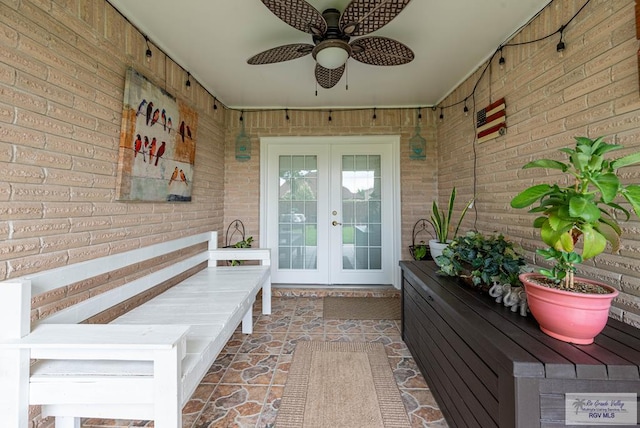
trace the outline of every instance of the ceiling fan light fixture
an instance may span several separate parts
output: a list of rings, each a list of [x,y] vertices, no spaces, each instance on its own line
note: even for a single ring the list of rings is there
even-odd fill
[[[335,69],[344,65],[351,54],[351,48],[345,41],[334,39],[330,39],[320,42],[313,50],[312,55],[319,65],[327,69]]]

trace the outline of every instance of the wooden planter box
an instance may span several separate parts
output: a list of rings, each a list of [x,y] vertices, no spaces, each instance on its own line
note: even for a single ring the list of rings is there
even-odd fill
[[[585,346],[568,344],[554,339],[541,332],[533,317],[522,317],[487,296],[460,284],[456,278],[437,276],[435,262],[400,262],[403,277],[402,336],[434,394],[450,426],[471,427],[565,427],[565,393],[588,392],[640,393],[640,330],[611,319],[594,344]]]

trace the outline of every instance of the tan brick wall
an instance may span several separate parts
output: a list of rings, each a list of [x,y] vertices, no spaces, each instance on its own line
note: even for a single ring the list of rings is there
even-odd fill
[[[23,1],[0,3],[0,170],[2,174],[0,205],[0,280],[40,270],[123,251],[197,232],[222,228],[223,167],[211,159],[222,159],[224,152],[224,115],[213,115],[213,98],[195,83],[187,92],[183,84],[184,71],[154,48],[152,62],[144,60],[144,38],[106,3],[101,1],[61,2],[38,2]],[[114,200],[125,69],[132,65],[152,80],[195,107],[199,112],[200,126],[192,204],[155,204],[121,203]],[[43,317],[69,304],[118,285],[119,281],[97,280],[81,287],[60,290],[33,298],[33,318]],[[40,420],[37,409],[31,409],[35,426],[47,426],[52,422]]]
[[[508,131],[505,136],[480,144],[474,144],[474,117],[464,117],[462,105],[444,110],[445,119],[438,127],[438,189],[441,203],[454,184],[468,196],[473,194],[474,172],[474,149],[477,153],[476,178],[476,195],[477,229],[485,232],[500,231],[524,246],[531,260],[540,244],[531,225],[534,217],[523,210],[510,209],[509,201],[522,189],[545,179],[543,169],[522,170],[521,165],[540,157],[558,157],[557,149],[572,145],[574,136],[606,136],[607,141],[622,144],[629,148],[626,152],[640,149],[640,103],[637,58],[638,42],[635,37],[634,0],[599,0],[590,2],[582,12],[565,30],[566,50],[562,57],[555,51],[559,35],[534,44],[504,48],[505,70],[499,68],[497,56],[477,87],[474,106],[479,109],[502,97],[506,98]],[[614,304],[614,316],[640,328],[640,222],[634,218],[624,224],[620,255],[603,254],[580,268],[581,274],[608,282],[622,291]],[[516,43],[539,38],[556,30],[572,16],[585,2],[555,1],[510,41]],[[444,100],[442,105],[451,105],[470,95],[480,75],[478,71]],[[640,167],[624,169],[624,181],[637,183],[640,176]],[[472,228],[473,214],[465,226]]]
[[[0,115],[0,171],[2,175],[0,206],[0,217],[7,226],[1,228],[0,278],[16,277],[32,272],[207,230],[222,230],[223,196],[224,113],[214,113],[212,97],[195,82],[188,90],[184,84],[185,71],[152,46],[154,56],[146,62],[144,38],[107,3],[102,1],[38,2],[25,1],[0,3],[0,111],[8,112]],[[185,100],[198,111],[200,119],[192,203],[152,203],[123,203],[115,200],[115,189],[125,70],[132,66],[169,92]]]
[[[0,280],[152,244],[186,235],[223,228],[223,210],[225,114],[213,109],[213,98],[192,79],[191,89],[184,87],[186,72],[154,47],[152,61],[146,62],[144,37],[103,0],[0,1],[0,181]],[[200,116],[192,203],[123,203],[115,200],[115,191],[125,72],[130,65],[157,84],[195,108]],[[33,319],[45,316],[73,302],[119,285],[122,280],[97,280],[33,298]],[[31,412],[35,426],[51,426],[51,421],[41,420],[35,407]]]
[[[284,111],[255,112],[244,112],[245,130],[252,140],[251,159],[246,162],[235,161],[235,139],[240,129],[240,112],[230,110],[228,121],[229,125],[226,136],[227,145],[225,163],[225,226],[238,217],[245,225],[247,235],[252,235],[257,242],[259,236],[260,160],[260,138],[278,136],[330,136],[401,135],[400,154],[402,237],[402,254],[404,259],[410,258],[408,247],[411,242],[411,234],[414,223],[420,218],[428,217],[431,203],[436,191],[436,165],[435,138],[436,130],[433,111],[429,109],[422,109],[421,134],[427,141],[427,160],[411,160],[408,141],[414,134],[418,114],[416,109],[376,109],[376,120],[372,120],[373,110],[343,111],[332,111],[332,121],[328,122],[328,112],[312,111],[289,111],[290,121],[286,120]]]

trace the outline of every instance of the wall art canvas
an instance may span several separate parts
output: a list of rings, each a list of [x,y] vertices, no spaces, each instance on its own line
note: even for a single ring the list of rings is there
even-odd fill
[[[187,202],[191,200],[192,184],[194,169],[198,115],[193,109],[150,81],[132,68],[128,68],[125,85],[122,126],[120,138],[117,187],[117,199],[127,201],[152,201]]]

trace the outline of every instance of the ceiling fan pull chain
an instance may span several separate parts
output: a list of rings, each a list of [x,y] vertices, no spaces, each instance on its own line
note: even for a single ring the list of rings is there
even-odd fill
[[[349,68],[347,64],[345,64],[345,74],[346,84],[345,89],[347,92],[349,88],[348,83],[348,68]]]

